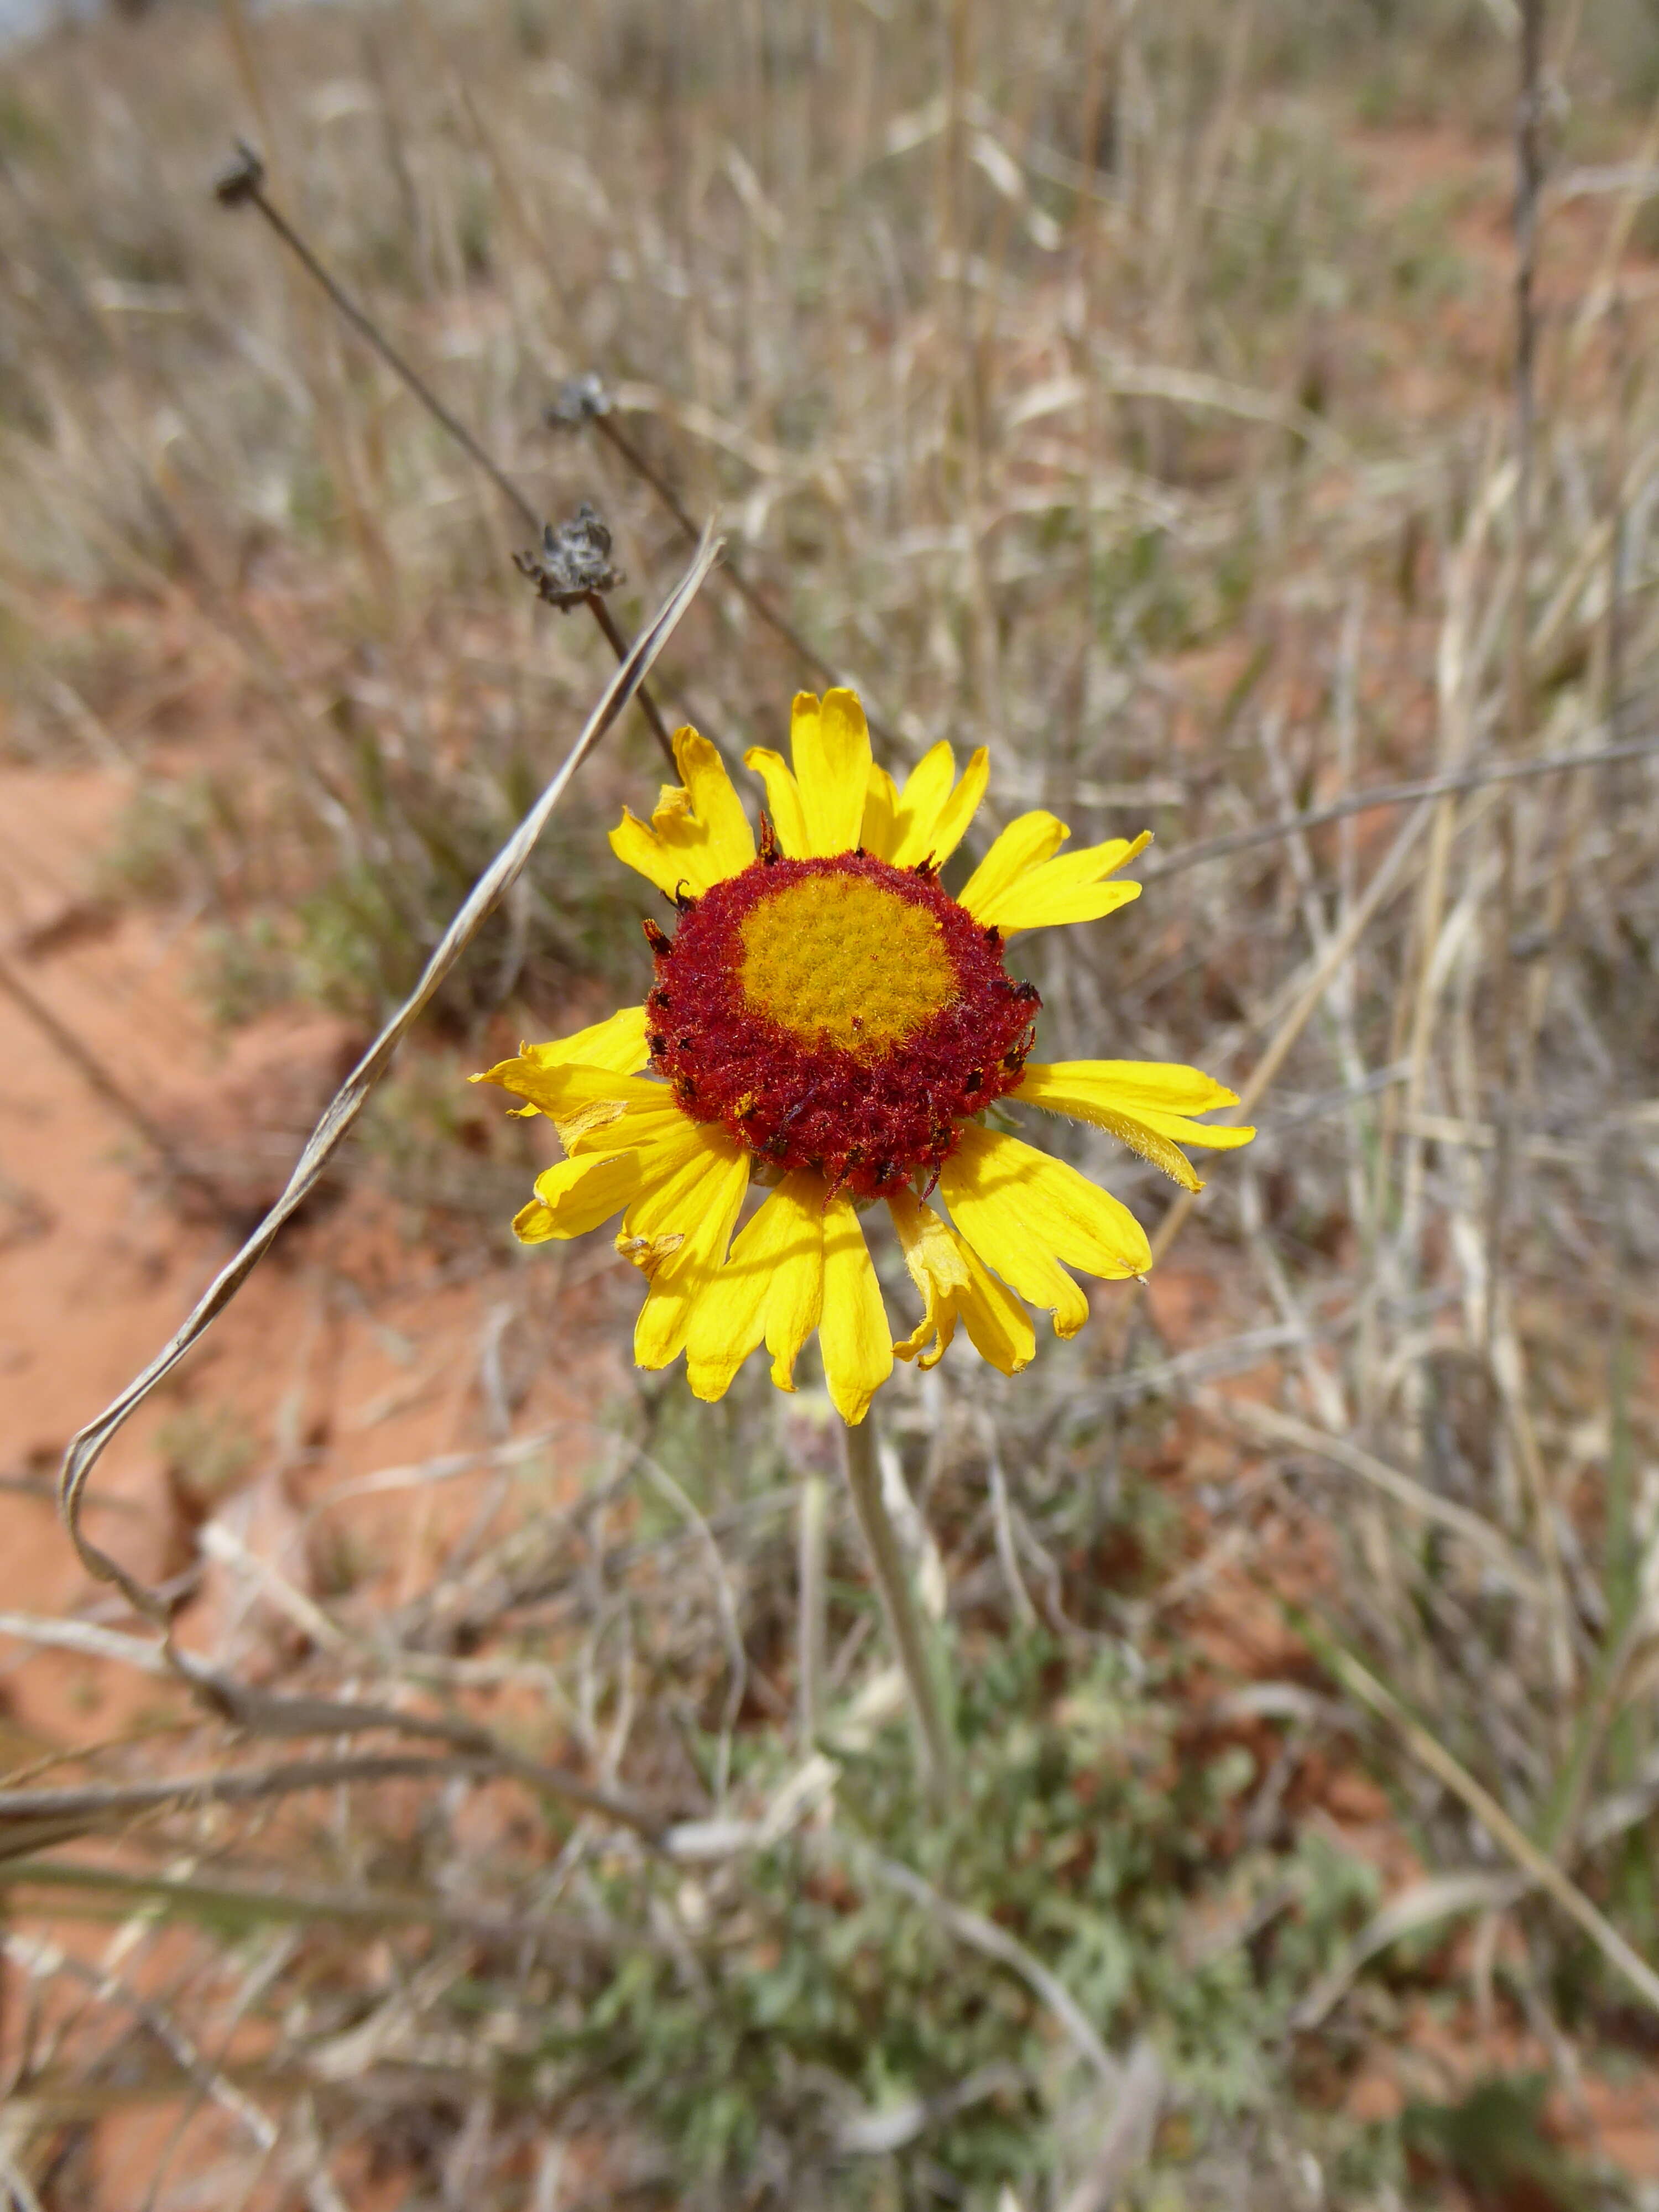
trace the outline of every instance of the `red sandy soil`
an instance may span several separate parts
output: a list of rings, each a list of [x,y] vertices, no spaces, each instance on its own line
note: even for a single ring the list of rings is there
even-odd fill
[[[588,1455],[581,1429],[617,1379],[609,1355],[595,1347],[572,1366],[538,1357],[565,1270],[526,1268],[486,1248],[446,1260],[405,1242],[387,1200],[357,1192],[291,1229],[183,1367],[132,1419],[94,1473],[87,1533],[152,1582],[189,1565],[194,1519],[214,1510],[301,1589],[309,1580],[300,1516],[321,1492],[356,1476],[500,1438],[504,1414],[516,1431],[568,1420],[574,1468]],[[134,1624],[125,1604],[83,1571],[58,1518],[50,1489],[64,1445],[167,1340],[237,1241],[191,1192],[176,1193],[142,1133],[9,997],[0,994],[0,1466],[8,1540],[0,1550],[0,1609]],[[126,792],[117,775],[11,769],[0,773],[0,945],[15,975],[244,1212],[276,1194],[308,1125],[354,1054],[350,1034],[328,1018],[273,1018],[227,1043],[192,1002],[188,931],[145,911],[101,908],[88,897],[89,864]],[[15,1765],[50,1747],[107,1737],[154,1698],[154,1686],[119,1668],[9,1644],[0,1708]],[[420,1586],[445,1533],[477,1499],[465,1483],[403,1492],[354,1518],[353,1534],[374,1555],[395,1528],[384,1567],[392,1601]],[[195,1498],[178,1438],[233,1438],[245,1463],[231,1498]],[[211,1649],[240,1633],[212,1576],[183,1616],[184,1639]],[[592,1293],[576,1290],[560,1318],[579,1328]]]
[[[316,1589],[316,1503],[354,1478],[550,1426],[568,1428],[556,1481],[570,1488],[592,1452],[590,1425],[617,1380],[610,1290],[586,1253],[531,1269],[489,1245],[444,1259],[407,1241],[388,1200],[356,1190],[292,1227],[197,1351],[124,1431],[93,1474],[86,1532],[152,1583],[196,1562],[199,1522],[207,1513],[304,1595]],[[0,995],[0,1612],[140,1627],[121,1598],[82,1569],[57,1514],[52,1488],[64,1445],[158,1352],[235,1246],[239,1231],[167,1176],[125,1113],[9,995]],[[202,1014],[190,991],[191,933],[172,919],[92,897],[93,866],[130,787],[118,772],[0,769],[0,951],[10,970],[163,1130],[179,1155],[210,1173],[248,1222],[279,1189],[307,1128],[352,1058],[357,1040],[328,1018],[262,1020],[228,1043]],[[144,1674],[0,1633],[0,1771],[12,1779],[70,1780],[62,1756],[183,1717],[184,1701]],[[330,1513],[328,1527],[348,1532],[357,1571],[390,1605],[413,1595],[485,1496],[477,1475],[356,1500]],[[288,1625],[237,1576],[209,1564],[180,1613],[179,1640],[256,1680],[283,1662]],[[116,2212],[132,2174],[154,2174],[186,2109],[173,2103],[101,2116],[64,2184],[88,2212]],[[31,1913],[28,1931],[101,1973],[108,1962],[107,1929]],[[201,1459],[185,1439],[234,1438],[244,1463],[221,1495],[194,1494]],[[194,2120],[174,2181],[209,2179],[217,2124]],[[349,2200],[364,2212],[398,2197],[363,2178]],[[166,1980],[166,1944],[146,1952],[144,1984]],[[545,1356],[555,1312],[574,1356]],[[21,1996],[16,1960],[6,1960],[0,2000]],[[485,1824],[507,1817],[484,1791],[475,1810]],[[222,2149],[238,2142],[238,2124],[225,2118]]]

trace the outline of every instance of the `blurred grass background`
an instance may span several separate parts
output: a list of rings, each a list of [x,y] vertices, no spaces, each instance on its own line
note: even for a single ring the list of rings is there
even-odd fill
[[[94,1845],[21,1830],[9,1860],[3,2188],[25,2208],[1013,2208],[1659,2205],[1659,2014],[1594,1928],[1659,1959],[1656,1358],[1659,817],[1651,757],[1659,444],[1650,363],[1659,258],[1659,21],[1643,0],[1564,0],[1544,17],[1534,373],[1516,402],[1516,116],[1522,13],[1509,0],[392,0],[258,15],[156,0],[0,57],[0,733],[14,765],[100,771],[123,794],[91,890],[177,916],[202,1000],[233,1030],[298,1005],[369,1027],[400,996],[605,680],[604,641],[537,603],[510,563],[525,535],[494,490],[212,179],[240,132],[263,149],[272,198],[550,520],[593,501],[628,574],[611,606],[631,633],[684,561],[674,517],[599,426],[549,422],[568,379],[602,378],[625,437],[697,520],[717,509],[753,586],[866,700],[895,769],[940,738],[991,747],[993,815],[1051,805],[1084,842],[1153,827],[1144,900],[1119,921],[1024,941],[1049,1054],[1189,1060],[1259,1095],[1257,1145],[1218,1166],[1149,1297],[1120,1291],[1011,1387],[960,1357],[886,1395],[889,1482],[953,1665],[965,1800],[946,1820],[918,1802],[854,1531],[836,1507],[830,1553],[833,1712],[816,1754],[794,1726],[796,1495],[829,1450],[812,1394],[781,1408],[757,1372],[711,1413],[670,1376],[609,1385],[602,1434],[542,1445],[509,1409],[480,1448],[510,1485],[417,1590],[328,1528],[270,1570],[291,1593],[283,1686],[470,1716],[534,1757],[570,1757],[700,1823],[667,1853],[511,1782],[381,1786],[127,1818],[118,1792],[158,1755],[88,1744],[82,1772],[115,1790]],[[348,1183],[395,1194],[410,1239],[526,1283],[505,1235],[529,1154],[459,1084],[499,1041],[567,1027],[640,988],[639,896],[602,834],[660,775],[639,714],[615,734],[377,1103]],[[653,683],[728,752],[779,741],[799,657],[715,578]],[[174,1420],[166,1449],[198,1528],[258,1450],[234,1423]],[[1152,1172],[1085,1132],[1044,1129],[1153,1220],[1166,1201]],[[556,1297],[535,1357],[561,1362],[626,1341],[620,1297],[571,1324]],[[74,1900],[114,1923],[93,1981],[41,1931]],[[170,2116],[159,2147],[111,2182],[109,2116],[142,2104]],[[179,1770],[238,1769],[246,1739],[174,1716]],[[1461,787],[1302,827],[1291,817],[1437,777]],[[1605,1919],[1571,1918],[1513,1836]]]

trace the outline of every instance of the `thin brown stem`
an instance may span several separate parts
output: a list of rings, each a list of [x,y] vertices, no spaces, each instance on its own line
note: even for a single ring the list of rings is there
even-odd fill
[[[313,1790],[399,1779],[514,1777],[538,1789],[608,1817],[651,1838],[662,1826],[660,1816],[631,1799],[595,1787],[564,1770],[489,1753],[438,1755],[390,1753],[297,1759],[260,1767],[189,1774],[127,1784],[0,1792],[0,1851],[9,1856],[20,1844],[36,1848],[36,1829],[62,1831],[61,1839],[143,1813],[213,1804],[247,1803]]]
[[[719,572],[752,612],[777,634],[821,681],[832,687],[846,684],[847,679],[784,617],[776,612],[750,584],[729,550]],[[619,457],[657,495],[682,532],[695,543],[700,530],[665,476],[617,425],[612,413],[594,411],[588,417]],[[872,732],[890,746],[897,743],[896,732],[877,716],[867,713],[866,719]]]
[[[628,644],[601,594],[596,591],[587,595],[586,603],[600,629],[620,661],[626,657]],[[672,743],[653,700],[641,690],[641,704],[659,746],[671,770],[678,775],[678,770]]]
[[[1184,847],[1163,861],[1151,863],[1141,871],[1146,882],[1159,882],[1194,867],[1249,850],[1277,843],[1365,813],[1557,774],[1651,757],[1659,751],[1659,738],[1648,738],[1595,749],[1495,763],[1480,768],[1414,782],[1380,787],[1358,792],[1328,805]]]
[[[223,205],[252,204],[355,331],[376,352],[439,424],[486,475],[538,540],[544,523],[526,495],[388,339],[370,315],[347,293],[264,190],[263,165],[250,148],[241,146],[237,164],[219,184],[216,195]],[[585,601],[619,661],[626,657],[629,645],[596,592]],[[672,766],[673,756],[667,728],[651,695],[641,685],[637,701],[660,747]],[[690,525],[694,542],[701,534]]]

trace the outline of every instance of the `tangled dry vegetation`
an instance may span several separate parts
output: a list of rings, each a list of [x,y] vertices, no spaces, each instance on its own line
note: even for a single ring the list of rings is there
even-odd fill
[[[428,1580],[355,1553],[325,1462],[306,1474],[303,1541],[241,1565],[244,1608],[179,1643],[219,1674],[198,1702],[123,1613],[9,1627],[154,1676],[150,1738],[85,1747],[0,1792],[9,1989],[0,2190],[36,2207],[995,2206],[999,2209],[1650,2203],[1659,2162],[1608,2115],[1650,2085],[1659,2024],[1656,1339],[1659,836],[1652,741],[1659,428],[1651,383],[1658,45],[1637,0],[1590,0],[1545,22],[1530,379],[1516,404],[1517,11],[1506,4],[1140,5],[476,0],[247,16],[235,1],[94,25],[10,56],[0,74],[0,630],[14,758],[100,764],[131,787],[103,892],[178,907],[226,1022],[301,998],[373,1024],[404,993],[606,681],[605,643],[513,573],[523,522],[246,208],[212,202],[233,129],[261,144],[270,195],[541,514],[599,507],[628,577],[609,605],[631,635],[686,562],[680,522],[720,511],[740,573],[820,668],[716,574],[651,679],[662,704],[728,748],[776,741],[788,692],[827,669],[859,683],[896,766],[940,736],[992,749],[994,805],[1051,805],[1086,839],[1156,828],[1144,900],[1124,918],[1033,945],[1050,1051],[1197,1061],[1236,1085],[1263,1135],[1161,1218],[1165,1271],[1008,1386],[963,1358],[889,1394],[886,1476],[953,1678],[963,1796],[942,1819],[921,1803],[854,1530],[829,1490],[830,1710],[815,1743],[797,1729],[797,1516],[832,1460],[815,1397],[783,1404],[751,1373],[718,1412],[613,1364],[627,1321],[601,1279],[538,1276],[504,1250],[530,1140],[485,1120],[457,1079],[493,1039],[547,1033],[640,979],[637,907],[601,833],[659,774],[637,708],[595,759],[371,1109],[345,1174],[537,1318],[539,1359],[611,1376],[595,1424],[538,1423],[523,1393],[485,1392],[476,1448],[385,1475],[386,1490],[462,1484],[471,1505]],[[241,1449],[199,1421],[173,1438],[207,1548]],[[1081,1132],[1072,1141],[1149,1220],[1167,1203],[1153,1174]],[[112,2115],[164,2116],[113,2176]]]

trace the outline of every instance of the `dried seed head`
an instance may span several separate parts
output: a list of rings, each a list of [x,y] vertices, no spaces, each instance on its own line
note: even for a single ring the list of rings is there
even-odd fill
[[[584,501],[571,519],[557,526],[544,526],[541,551],[514,554],[515,567],[535,584],[541,600],[568,611],[595,595],[606,593],[624,581],[623,574],[611,563],[611,535],[593,507]]]

